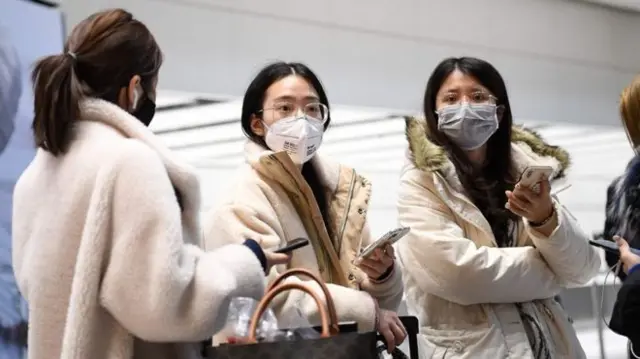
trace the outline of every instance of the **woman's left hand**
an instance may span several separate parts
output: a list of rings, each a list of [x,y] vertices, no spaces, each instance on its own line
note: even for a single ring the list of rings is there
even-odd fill
[[[372,254],[362,260],[358,266],[369,278],[376,280],[381,278],[386,273],[387,273],[394,264],[395,258],[394,248],[390,245],[388,245],[383,248],[376,248]]]
[[[545,179],[539,183],[539,194],[529,188],[516,184],[514,191],[506,191],[508,201],[505,207],[515,214],[527,219],[531,223],[541,223],[548,219],[553,215],[554,207],[550,192],[550,183],[548,179]]]

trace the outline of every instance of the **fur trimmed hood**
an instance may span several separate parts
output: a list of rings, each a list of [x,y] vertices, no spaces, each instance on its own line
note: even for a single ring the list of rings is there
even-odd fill
[[[520,174],[528,165],[548,165],[554,168],[553,181],[562,178],[570,166],[570,157],[567,151],[559,147],[550,145],[544,141],[540,135],[533,131],[515,125],[512,130],[512,152],[515,168]],[[445,150],[428,139],[427,134],[428,130],[425,120],[413,117],[405,117],[406,127],[406,135],[409,145],[409,158],[414,166],[421,170],[429,172],[438,172],[446,176],[455,174],[452,163],[447,156]]]

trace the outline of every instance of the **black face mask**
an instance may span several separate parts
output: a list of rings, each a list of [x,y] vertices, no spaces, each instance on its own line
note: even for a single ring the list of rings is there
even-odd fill
[[[149,126],[155,114],[156,106],[155,102],[148,97],[146,95],[142,103],[136,110],[132,112],[132,115],[139,119],[145,126]]]

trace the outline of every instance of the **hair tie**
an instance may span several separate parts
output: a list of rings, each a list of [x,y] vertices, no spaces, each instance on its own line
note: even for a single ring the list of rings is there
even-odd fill
[[[73,59],[74,62],[77,61],[77,55],[73,52],[69,51],[65,54],[69,56]]]

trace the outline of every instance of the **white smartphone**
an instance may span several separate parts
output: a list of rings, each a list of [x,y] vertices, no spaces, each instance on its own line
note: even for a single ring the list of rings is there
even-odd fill
[[[545,177],[548,178],[553,174],[553,168],[549,166],[528,166],[522,174],[519,183],[522,186],[528,187],[535,191],[539,191],[539,184]]]
[[[396,229],[395,229],[388,232],[380,238],[363,249],[353,262],[357,265],[361,263],[363,259],[369,256],[374,252],[376,248],[379,248],[396,243],[400,239],[410,232],[410,227],[401,227]]]

